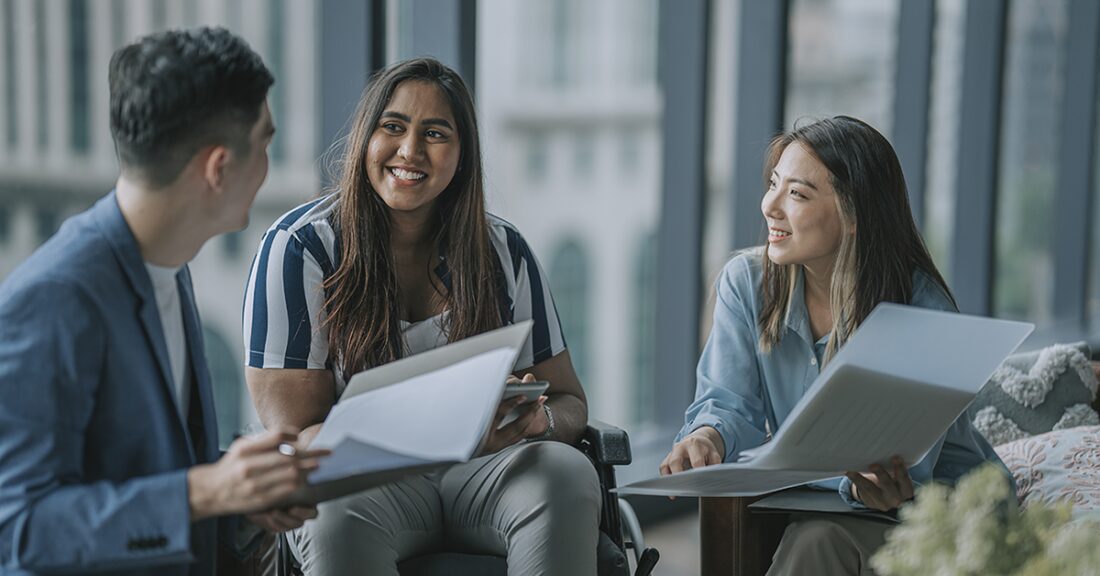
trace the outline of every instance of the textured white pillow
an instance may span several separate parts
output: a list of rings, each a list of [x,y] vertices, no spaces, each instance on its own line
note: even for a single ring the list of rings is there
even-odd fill
[[[1012,473],[1017,485],[1017,495],[1023,505],[1038,501],[1047,503],[1068,502],[1073,505],[1074,516],[1079,517],[1100,511],[1100,426],[1085,426],[1054,431],[996,446],[995,450]]]
[[[1090,406],[1097,394],[1097,379],[1088,360],[1089,348],[1084,342],[1073,345],[1054,345],[1035,352],[1018,354],[1009,357],[994,374],[968,410],[973,425],[993,446],[1054,430],[1100,424],[1100,416]]]

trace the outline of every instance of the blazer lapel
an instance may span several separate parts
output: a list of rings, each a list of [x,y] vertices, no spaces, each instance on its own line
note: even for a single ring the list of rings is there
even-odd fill
[[[174,398],[174,392],[166,342],[153,287],[136,241],[118,206],[114,190],[95,204],[94,216],[99,228],[110,245],[139,302],[138,317],[150,349],[152,350],[161,375],[161,384],[170,413],[179,421],[184,432],[184,438],[187,442],[186,423],[180,421]]]

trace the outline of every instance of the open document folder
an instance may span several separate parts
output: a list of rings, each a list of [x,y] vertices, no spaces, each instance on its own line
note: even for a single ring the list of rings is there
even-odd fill
[[[842,475],[846,470],[865,470],[873,462],[887,462],[895,453],[911,464],[921,460],[969,404],[1002,361],[1025,339],[1035,326],[1031,324],[943,312],[893,304],[879,304],[803,395],[771,441],[754,449],[741,452],[738,462],[706,467],[633,483],[617,490],[625,494],[696,496],[752,496]]]
[[[292,498],[293,502],[316,503],[469,459],[473,456],[490,425],[503,393],[506,380],[531,329],[531,321],[525,321],[390,363],[355,375],[325,421],[310,447],[331,449],[331,455],[321,460],[319,468],[310,474],[308,486]]]

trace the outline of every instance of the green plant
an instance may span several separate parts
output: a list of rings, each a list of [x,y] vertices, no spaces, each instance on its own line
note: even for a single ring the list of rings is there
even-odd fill
[[[990,464],[976,470],[961,479],[954,490],[942,484],[930,484],[919,489],[915,501],[900,511],[901,523],[888,534],[886,543],[873,557],[871,563],[876,572],[883,576],[937,575],[942,576],[997,575],[1044,576],[1100,573],[1100,525],[1094,522],[1070,521],[1070,506],[1064,505],[1050,506],[1039,504],[1020,510],[1011,485],[998,467]]]

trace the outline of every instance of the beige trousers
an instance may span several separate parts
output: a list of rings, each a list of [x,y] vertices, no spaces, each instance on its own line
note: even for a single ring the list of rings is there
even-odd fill
[[[580,576],[596,574],[596,549],[601,502],[597,476],[589,460],[576,448],[557,442],[524,443],[432,474],[417,476],[319,505],[319,516],[289,535],[307,576],[397,576],[397,563],[428,552],[454,551],[507,556],[509,576],[529,575]]]
[[[767,574],[771,576],[804,575],[838,575],[865,576],[874,574],[869,563],[870,557],[885,543],[885,533],[895,525],[887,522],[838,514],[807,514],[793,515],[774,557],[772,566]]]

